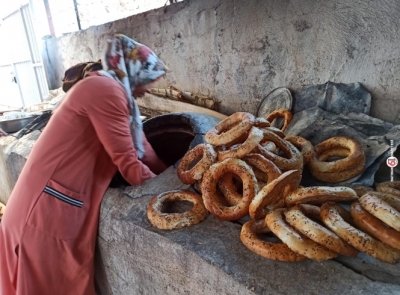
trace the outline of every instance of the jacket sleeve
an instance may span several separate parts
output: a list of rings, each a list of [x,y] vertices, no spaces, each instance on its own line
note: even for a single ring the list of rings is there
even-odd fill
[[[145,134],[143,132],[143,143],[145,151],[145,154],[141,161],[150,168],[152,172],[158,175],[162,172],[167,169],[167,165],[160,159],[148,141]]]
[[[138,159],[137,153],[134,147],[129,126],[129,109],[124,90],[118,85],[113,84],[108,87],[99,87],[99,89],[93,91],[92,96],[91,103],[86,106],[87,114],[94,127],[100,141],[111,158],[113,163],[117,166],[123,177],[132,185],[140,184],[149,179],[155,177],[154,173]]]

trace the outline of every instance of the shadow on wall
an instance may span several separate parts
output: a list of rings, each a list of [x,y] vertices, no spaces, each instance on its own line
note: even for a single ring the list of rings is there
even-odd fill
[[[62,78],[57,70],[57,65],[53,64],[52,60],[59,60],[60,58],[59,54],[60,54],[58,42],[54,42],[55,39],[51,36],[44,36],[42,39],[42,52],[41,54],[45,70],[47,82],[49,86],[49,89],[57,89],[62,82]]]

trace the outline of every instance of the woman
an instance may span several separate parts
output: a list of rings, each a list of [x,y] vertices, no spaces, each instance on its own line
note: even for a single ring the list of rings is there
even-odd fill
[[[167,69],[150,49],[122,35],[115,35],[107,44],[103,61],[105,70],[94,72],[79,82],[70,89],[50,120],[31,152],[7,204],[7,208],[0,226],[0,295],[46,295],[95,294],[93,276],[94,252],[97,233],[100,204],[103,196],[112,177],[118,169],[126,180],[132,185],[140,184],[163,171],[166,167],[156,155],[143,134],[139,110],[133,98],[142,96],[150,89],[152,83],[164,75]]]

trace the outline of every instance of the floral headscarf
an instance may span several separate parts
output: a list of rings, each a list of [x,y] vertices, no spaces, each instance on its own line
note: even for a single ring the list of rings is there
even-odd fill
[[[144,151],[142,133],[142,122],[140,118],[140,111],[132,95],[133,91],[136,86],[148,84],[163,76],[166,72],[167,68],[151,49],[121,34],[117,34],[112,38],[107,41],[102,60],[104,70],[98,71],[98,75],[106,76],[114,79],[122,84],[126,92],[130,108],[130,126],[133,142],[139,158],[144,157]]]

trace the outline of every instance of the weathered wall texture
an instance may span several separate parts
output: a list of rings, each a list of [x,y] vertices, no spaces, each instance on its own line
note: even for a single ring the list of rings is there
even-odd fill
[[[24,166],[34,144],[40,135],[40,131],[34,131],[29,134],[18,140],[11,136],[4,137],[0,137],[0,202],[6,204],[13,189]]]
[[[398,50],[400,43],[399,29],[400,25],[400,6],[396,0],[361,1],[289,0],[285,1],[275,0],[266,1],[244,0],[187,0],[180,3],[82,31],[46,41],[50,78],[52,87],[59,87],[66,68],[78,62],[100,58],[103,43],[109,33],[120,32],[132,37],[154,49],[172,70],[160,86],[173,85],[195,93],[209,94],[216,97],[221,103],[221,112],[228,114],[241,110],[255,112],[258,104],[272,89],[283,86],[295,91],[303,86],[324,83],[328,80],[341,83],[361,82],[373,95],[371,115],[392,122],[400,122],[398,95],[400,88],[398,74],[400,70],[400,57]]]

